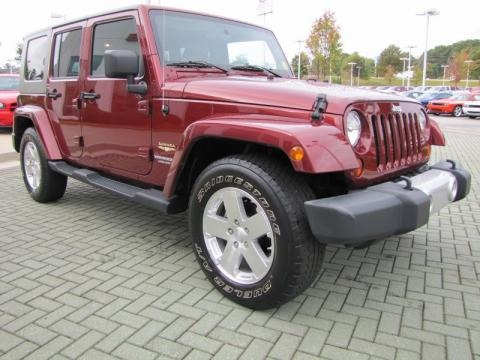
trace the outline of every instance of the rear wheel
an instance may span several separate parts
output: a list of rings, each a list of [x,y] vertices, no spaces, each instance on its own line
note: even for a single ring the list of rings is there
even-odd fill
[[[458,105],[454,108],[454,109],[453,113],[452,113],[454,117],[459,117],[463,114],[462,107]]]
[[[33,199],[43,203],[57,200],[63,196],[65,192],[67,183],[67,177],[53,171],[49,168],[48,163],[43,146],[39,138],[37,133],[33,128],[29,128],[24,133],[21,141],[20,150],[20,159],[24,182],[27,189]]]
[[[196,182],[190,199],[189,214],[190,229],[196,256],[207,277],[218,290],[235,302],[253,309],[264,309],[278,306],[297,296],[313,282],[319,272],[323,260],[324,246],[318,243],[312,236],[304,210],[304,202],[313,198],[313,193],[306,183],[279,161],[257,155],[243,156],[239,155],[222,159],[212,164],[201,173]]]

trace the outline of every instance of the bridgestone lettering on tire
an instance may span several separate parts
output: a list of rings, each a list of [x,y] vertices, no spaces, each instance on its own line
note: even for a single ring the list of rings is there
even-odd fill
[[[43,203],[57,200],[63,196],[65,192],[67,184],[67,177],[53,171],[49,168],[45,151],[37,133],[33,128],[29,128],[24,133],[21,141],[20,150],[20,154],[21,168],[25,185],[29,193],[34,200]]]
[[[313,198],[313,194],[308,185],[285,164],[277,160],[258,155],[240,155],[219,160],[207,167],[198,177],[191,194],[189,210],[189,220],[195,255],[207,277],[225,296],[242,305],[255,309],[264,309],[281,305],[298,295],[310,285],[319,273],[324,253],[324,246],[318,243],[311,234],[304,211],[304,202]]]

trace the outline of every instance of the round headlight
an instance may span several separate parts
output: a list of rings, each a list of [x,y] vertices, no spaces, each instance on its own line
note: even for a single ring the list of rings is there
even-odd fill
[[[420,111],[419,116],[418,114],[418,119],[421,130],[424,130],[426,126],[427,120],[426,113],[425,115],[424,111]]]
[[[0,109],[4,109],[5,108],[5,104],[0,102]]]
[[[346,133],[349,141],[352,146],[356,146],[360,138],[362,127],[360,115],[356,111],[352,111],[347,115],[346,126]]]

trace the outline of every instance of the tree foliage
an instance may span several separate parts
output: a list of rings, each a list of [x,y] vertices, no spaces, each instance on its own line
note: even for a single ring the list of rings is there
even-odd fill
[[[394,73],[403,71],[403,61],[399,59],[403,57],[408,57],[408,54],[401,51],[401,49],[397,46],[392,44],[383,50],[380,55],[378,65],[378,74],[382,76],[386,76],[387,71],[391,72],[393,68]]]
[[[475,65],[480,64],[480,40],[474,39],[476,40],[466,40],[457,42],[450,45],[440,45],[428,51],[428,62],[431,66],[427,72],[427,77],[434,78],[441,78],[443,75],[443,68],[440,66],[444,64],[449,64],[464,51],[467,51],[469,58],[476,62],[471,65],[471,78],[480,79],[480,68]],[[455,68],[455,72],[461,74],[461,70]],[[423,54],[419,60],[423,61]],[[453,73],[451,77],[456,77]],[[466,76],[466,74],[462,76]]]
[[[310,51],[313,57],[312,64],[312,73],[317,76],[325,78],[330,75],[330,71],[338,68],[342,52],[341,49],[341,40],[340,29],[336,22],[335,16],[333,12],[327,11],[318,19],[314,23],[310,34],[306,42],[306,44]]]
[[[342,61],[342,74],[348,74],[349,78],[351,69],[349,63],[355,62],[353,74],[357,78],[359,73],[361,79],[367,79],[374,74],[374,60],[366,57],[361,56],[358,52],[356,52],[344,57]]]
[[[300,71],[301,78],[302,77],[307,76],[309,72],[310,62],[310,60],[307,53],[303,52],[301,52]],[[292,69],[296,77],[298,73],[298,55],[295,55],[292,60],[291,63]]]

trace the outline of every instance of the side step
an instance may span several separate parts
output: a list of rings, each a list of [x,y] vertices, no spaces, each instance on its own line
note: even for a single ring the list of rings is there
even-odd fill
[[[73,178],[80,181],[97,187],[115,195],[118,195],[155,209],[165,214],[172,214],[181,212],[186,209],[186,202],[175,196],[170,199],[166,199],[162,191],[155,189],[145,189],[128,184],[105,177],[94,171],[87,169],[75,167],[63,161],[49,161],[49,167],[54,171]]]

